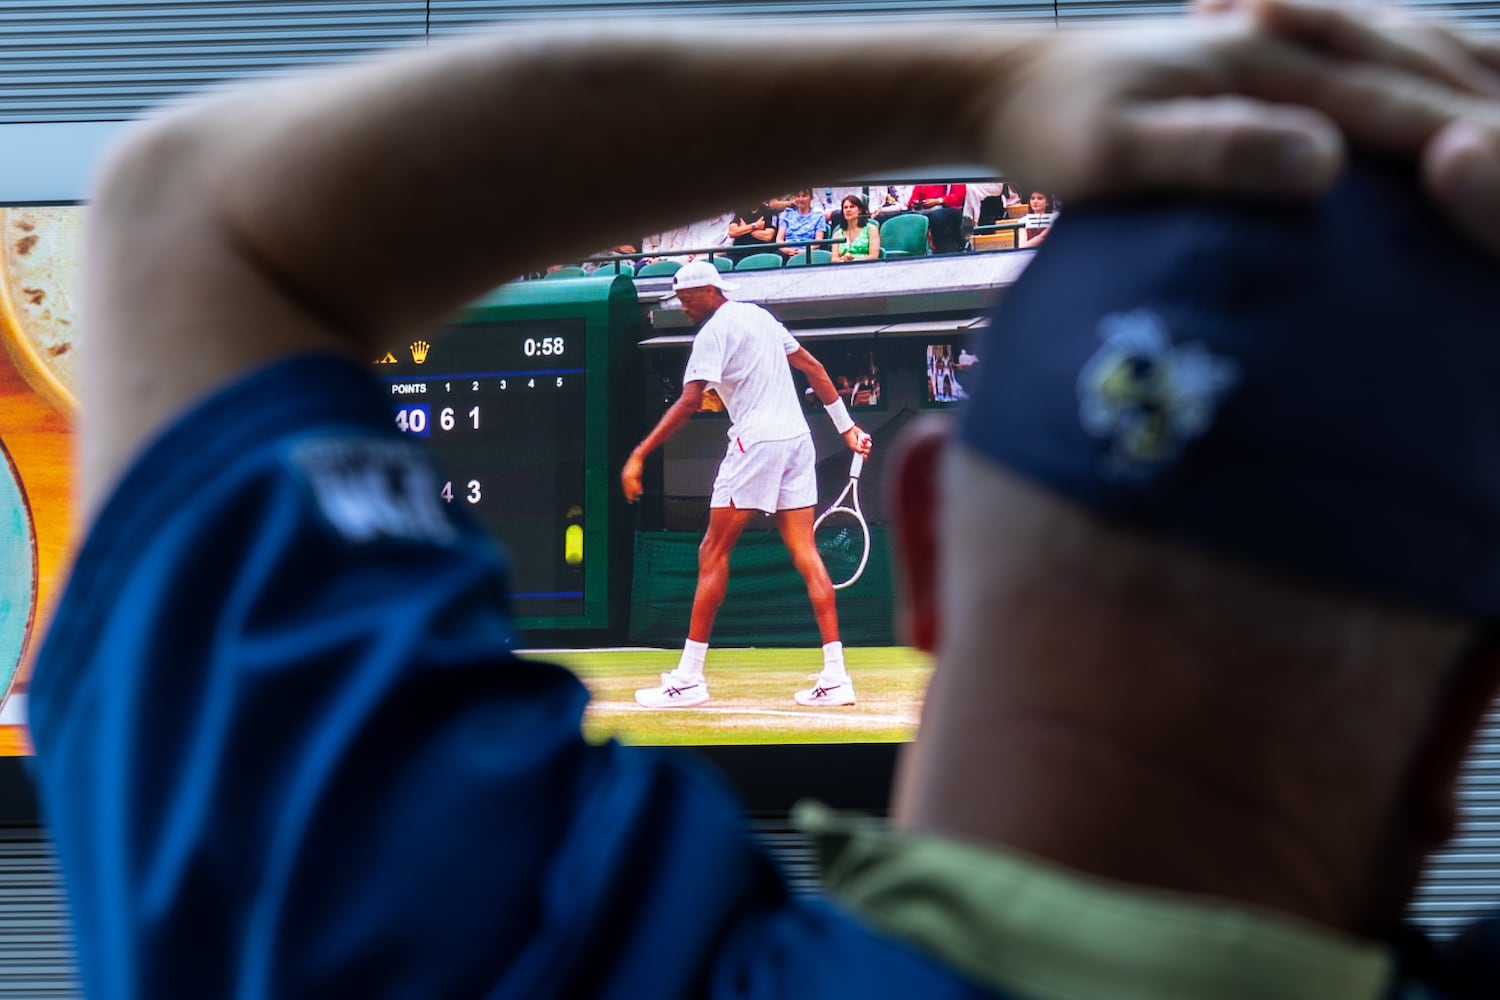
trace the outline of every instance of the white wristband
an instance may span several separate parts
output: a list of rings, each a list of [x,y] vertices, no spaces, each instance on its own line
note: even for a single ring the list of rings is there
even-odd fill
[[[838,433],[843,434],[856,425],[851,417],[842,398],[838,398],[833,402],[824,406]]]

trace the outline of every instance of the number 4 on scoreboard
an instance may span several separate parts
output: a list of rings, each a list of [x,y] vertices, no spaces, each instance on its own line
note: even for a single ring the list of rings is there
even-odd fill
[[[467,484],[467,492],[465,499],[471,504],[478,504],[482,498],[482,485],[479,480],[470,480]],[[451,503],[454,498],[453,481],[446,481],[439,495],[447,502]]]

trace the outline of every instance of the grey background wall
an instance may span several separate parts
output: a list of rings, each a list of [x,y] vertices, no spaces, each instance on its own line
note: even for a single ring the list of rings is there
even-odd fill
[[[542,17],[598,19],[601,3],[498,0],[5,0],[0,15],[0,201],[70,200],[82,197],[91,163],[125,123],[166,103],[226,82],[343,60],[476,29],[481,25]],[[0,998],[66,997],[77,994],[55,866],[42,830],[30,827],[0,828]],[[1112,20],[1157,17],[1181,11],[1184,3],[1144,0],[825,0],[635,0],[618,4],[621,11],[666,18],[729,13],[829,21],[980,16],[1034,25],[1065,27]],[[1465,820],[1459,839],[1436,859],[1414,912],[1436,929],[1448,929],[1500,898],[1500,718],[1493,714],[1465,777]],[[1416,0],[1408,5],[1450,17],[1482,33],[1500,34],[1500,0],[1464,3]],[[789,861],[791,871],[811,885],[804,844],[772,824],[765,833]]]
[[[562,0],[550,3],[516,0],[118,0],[10,0],[0,10],[0,123],[117,121],[134,117],[165,101],[230,80],[338,60],[498,23],[542,17],[598,19],[605,4]],[[925,19],[964,16],[1063,26],[1110,20],[1147,18],[1180,11],[1184,3],[1157,0],[869,0],[635,0],[618,4],[619,10],[654,17],[687,17],[707,13],[871,21],[921,15]],[[1418,0],[1412,5],[1441,13],[1481,31],[1500,30],[1500,1],[1456,3]]]

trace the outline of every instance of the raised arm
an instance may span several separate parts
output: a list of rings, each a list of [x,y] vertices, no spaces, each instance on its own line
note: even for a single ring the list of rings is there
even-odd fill
[[[432,327],[478,293],[533,267],[712,214],[723,206],[817,176],[851,176],[939,163],[990,162],[1041,177],[1066,198],[1161,186],[1268,194],[1311,194],[1331,182],[1342,154],[1339,134],[1326,115],[1262,102],[1312,102],[1355,132],[1412,151],[1455,113],[1427,87],[1421,101],[1405,100],[1413,75],[1381,67],[1351,75],[1345,58],[1275,36],[1247,13],[1131,32],[1029,33],[986,26],[875,30],[832,53],[780,30],[733,25],[519,30],[213,99],[143,128],[109,159],[97,186],[87,253],[83,379],[81,510],[89,516],[142,441],[193,399],[248,368],[289,353],[325,348],[369,356],[371,348]],[[631,198],[604,230],[586,202],[557,205],[550,225],[514,241],[501,193],[545,183],[566,189],[597,178],[599,149],[619,149],[660,122],[663,107],[693,128],[694,151],[717,167],[676,181],[670,203]],[[852,146],[817,144],[795,159],[741,145],[743,133],[765,131],[814,91],[830,116],[857,116],[874,103],[886,109],[885,124]],[[611,157],[611,180],[623,190],[647,190],[659,180],[650,157]],[[882,51],[882,72],[867,80],[867,51]],[[867,82],[856,91],[827,85],[855,75]],[[600,102],[599,94],[629,92],[629,103]]]

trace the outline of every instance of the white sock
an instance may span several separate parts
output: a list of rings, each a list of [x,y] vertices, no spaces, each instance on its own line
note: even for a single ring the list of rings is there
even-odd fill
[[[708,643],[687,639],[685,643],[676,671],[679,676],[689,679],[702,680],[704,675],[704,666]]]
[[[843,646],[841,642],[836,641],[825,644],[822,648],[824,665],[820,677],[827,680],[838,682],[847,682],[849,678],[845,664]]]

